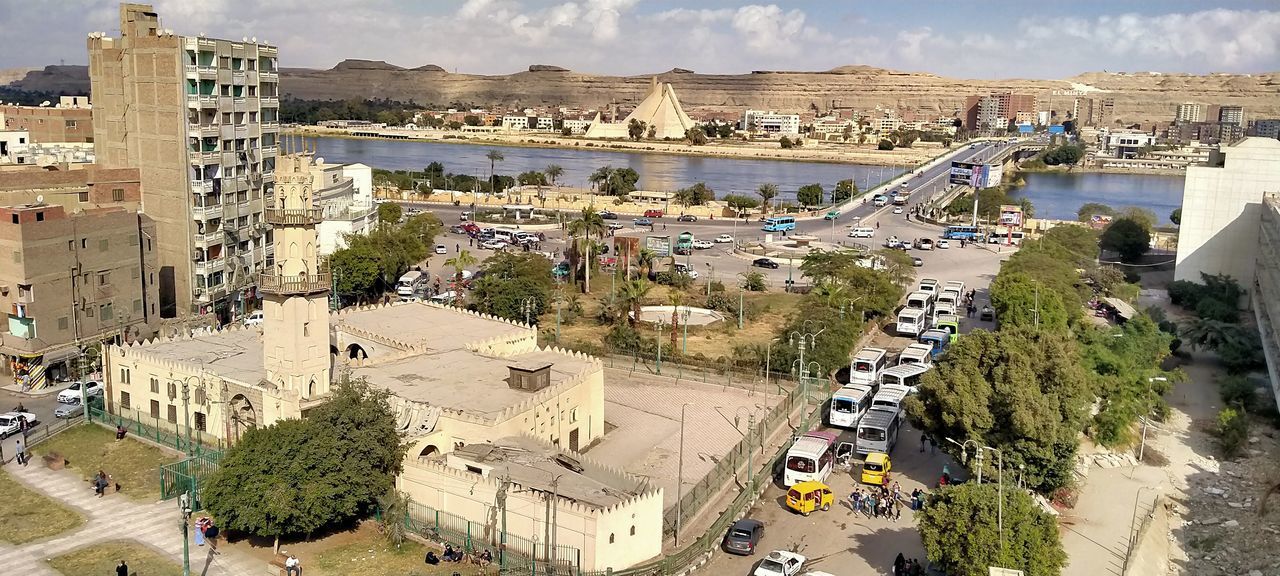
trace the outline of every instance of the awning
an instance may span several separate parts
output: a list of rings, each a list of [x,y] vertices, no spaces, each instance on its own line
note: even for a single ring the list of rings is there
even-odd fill
[[[1103,299],[1105,303],[1116,311],[1117,315],[1126,320],[1134,318],[1137,314],[1136,310],[1129,304],[1117,298],[1111,297],[1107,297]]]

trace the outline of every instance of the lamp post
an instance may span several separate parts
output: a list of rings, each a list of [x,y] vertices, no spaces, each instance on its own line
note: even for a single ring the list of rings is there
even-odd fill
[[[527,297],[521,301],[521,308],[526,325],[531,325],[531,315],[536,307],[536,302],[534,298],[530,297]]]
[[[975,449],[976,463],[978,470],[978,483],[982,484],[983,458],[984,451],[989,450],[996,454],[998,461],[998,532],[1000,540],[1002,555],[1004,550],[1003,523],[1003,454],[1000,449],[983,445],[973,440],[967,440],[962,443],[948,437],[946,440],[961,447],[961,463],[966,463],[966,453],[965,449],[971,442]]]
[[[807,366],[804,361],[805,352],[807,347],[814,347],[816,344],[816,337],[825,331],[825,327],[817,330],[816,332],[810,332],[810,324],[814,320],[805,320],[802,325],[803,331],[793,331],[790,335],[789,342],[794,345],[798,345],[798,358],[797,362],[799,366],[803,400],[805,404],[805,412],[807,412],[808,393],[804,376],[807,372]]]
[[[711,286],[714,280],[714,266],[711,262],[707,262],[706,265],[709,269],[708,279],[707,284],[707,296],[710,297],[711,293]]]
[[[1142,425],[1141,439],[1138,457],[1139,465],[1143,460],[1146,439],[1149,420],[1152,412],[1151,401],[1152,383],[1157,381],[1162,382],[1168,382],[1167,378],[1163,377],[1151,377],[1147,379],[1146,402],[1146,409],[1142,419],[1143,427]]]
[[[676,491],[677,501],[677,514],[675,531],[674,536],[674,543],[678,547],[682,524],[683,500],[681,492],[683,487],[684,438],[685,411],[692,403],[686,402],[681,405],[680,435],[679,440],[678,482]]]
[[[200,383],[200,387],[203,388],[203,375],[193,375],[185,378],[181,379],[182,384],[181,397],[183,404],[184,419],[186,448],[185,452],[189,457],[193,454],[191,437],[190,414],[189,406],[190,394],[189,386],[192,379],[198,379]]]
[[[657,349],[656,370],[657,374],[661,375],[661,331],[664,324],[660,317],[655,324],[655,344]]]
[[[189,521],[192,512],[189,492],[185,492],[179,495],[178,502],[181,514],[180,525],[180,529],[183,540],[183,576],[190,576]]]

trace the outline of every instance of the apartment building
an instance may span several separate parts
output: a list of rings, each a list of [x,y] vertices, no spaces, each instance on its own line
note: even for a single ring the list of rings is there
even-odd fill
[[[124,343],[152,337],[158,318],[155,227],[148,217],[121,204],[71,213],[64,206],[42,202],[0,207],[0,277],[0,309],[7,315],[6,324],[0,331],[0,353],[5,361],[0,373],[29,389],[40,389],[75,376],[84,370],[82,350],[101,342]]]
[[[30,132],[31,142],[38,143],[93,143],[93,131],[92,112],[86,96],[63,96],[55,106],[40,106],[0,105],[0,130]]]
[[[1178,105],[1175,114],[1175,123],[1187,123],[1204,122],[1206,117],[1206,108],[1199,103],[1187,102]]]
[[[1268,138],[1280,138],[1280,119],[1256,119],[1250,123],[1250,135]]]
[[[743,130],[782,135],[798,135],[800,131],[800,116],[793,114],[781,114],[771,111],[747,110],[744,114],[742,124]]]
[[[256,298],[256,277],[271,256],[270,231],[263,216],[273,189],[278,130],[278,48],[253,39],[236,41],[177,35],[160,27],[159,17],[149,4],[121,4],[119,39],[94,32],[88,40],[93,107],[94,141],[97,161],[107,167],[139,167],[143,186],[142,209],[155,220],[159,239],[160,312],[163,317],[215,314],[223,324],[250,310]]]
[[[1217,122],[1224,123],[1230,123],[1242,126],[1245,125],[1244,118],[1244,111],[1242,106],[1232,105],[1218,106],[1216,118]]]
[[[1003,131],[1007,129],[1010,121],[1015,121],[1019,112],[1037,112],[1038,101],[1035,95],[1005,93],[981,96],[970,96],[966,98],[965,107],[965,125],[972,130],[988,130]]]

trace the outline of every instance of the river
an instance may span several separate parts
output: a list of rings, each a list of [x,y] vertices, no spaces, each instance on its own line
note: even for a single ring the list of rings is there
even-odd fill
[[[1034,173],[1024,173],[1026,185],[1012,189],[1009,196],[1015,199],[1027,198],[1033,203],[1035,216],[1041,218],[1075,220],[1078,210],[1083,204],[1093,202],[1105,204],[1117,209],[1134,206],[1151,210],[1162,225],[1171,224],[1168,217],[1172,211],[1181,207],[1184,177],[1180,175],[1155,175],[1108,173]]]
[[[856,178],[856,185],[863,189],[893,178],[901,169],[869,165],[703,157],[656,153],[442,143],[411,141],[319,137],[315,139],[317,154],[329,162],[362,163],[375,168],[421,170],[432,161],[443,163],[446,172],[487,177],[491,165],[485,154],[490,150],[498,150],[505,158],[496,165],[495,172],[514,176],[525,171],[545,169],[550,163],[560,165],[565,172],[557,182],[572,186],[589,187],[587,177],[598,168],[607,165],[632,168],[640,175],[639,188],[645,190],[672,191],[703,181],[719,196],[736,193],[754,196],[756,189],[763,183],[775,183],[781,191],[780,198],[793,198],[796,189],[805,184],[820,183],[829,194],[839,180]]]

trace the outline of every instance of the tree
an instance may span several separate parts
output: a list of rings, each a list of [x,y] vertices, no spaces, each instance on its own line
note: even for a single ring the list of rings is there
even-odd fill
[[[768,214],[772,200],[778,196],[778,187],[774,184],[766,183],[760,185],[757,190],[757,194],[761,197],[764,208],[764,212]]]
[[[464,291],[461,288],[461,284],[464,270],[480,262],[469,250],[462,250],[452,258],[447,259],[444,266],[454,268],[455,273],[454,275],[455,291],[458,303],[461,303],[465,295]]]
[[[1172,223],[1176,225],[1180,225],[1181,221],[1182,213],[1182,208],[1178,208],[1170,212],[1169,219]]]
[[[994,332],[975,330],[960,338],[921,380],[919,395],[909,398],[905,406],[913,423],[938,441],[947,438],[975,441],[1002,449],[1006,471],[1024,465],[1026,486],[1045,493],[1068,484],[1072,478],[1078,434],[1083,430],[1092,396],[1087,375],[1080,362],[1075,342],[1066,332],[1038,331],[1013,327]],[[993,465],[990,457],[985,465]]]
[[[570,237],[576,240],[574,247],[585,252],[586,257],[585,264],[585,277],[583,289],[584,293],[590,293],[590,272],[594,264],[592,260],[592,250],[594,238],[602,238],[607,231],[607,227],[599,213],[593,208],[583,208],[579,217],[568,223],[566,230]]]
[[[609,174],[608,183],[609,195],[624,196],[635,190],[639,179],[638,173],[633,169],[629,167],[615,169]]]
[[[1062,165],[1074,165],[1084,158],[1084,150],[1080,145],[1067,144],[1050,149],[1044,153],[1043,158],[1044,163],[1051,166]]]
[[[925,507],[917,513],[920,533],[929,561],[947,574],[955,576],[987,576],[989,567],[996,566],[1022,571],[1028,575],[1057,576],[1068,559],[1061,543],[1056,519],[1042,510],[1030,496],[1021,490],[1008,487],[1003,491],[1003,503],[997,486],[990,484],[964,484],[941,488],[938,492],[929,496]],[[1001,517],[1003,521],[1003,540],[999,529]]]
[[[656,132],[656,125],[648,125],[646,134],[648,138],[652,139],[655,138]]]
[[[832,203],[838,203],[850,199],[858,194],[858,189],[852,179],[845,179],[838,182],[832,194]]]
[[[535,171],[527,171],[519,174],[515,180],[522,186],[528,186],[532,185],[537,186],[544,186],[548,184],[546,176],[543,172]]]
[[[767,287],[765,278],[763,274],[757,271],[740,272],[742,279],[741,287],[745,290],[755,292],[761,292],[765,291]]]
[[[1135,262],[1145,254],[1150,248],[1150,233],[1141,223],[1129,218],[1115,219],[1103,232],[1098,244],[1102,249],[1115,252],[1119,254],[1121,261],[1128,263]]]
[[[786,149],[790,149],[795,146],[794,142],[787,136],[782,136],[779,140],[779,144],[781,148]]]
[[[824,193],[822,185],[817,183],[802,186],[798,189],[796,198],[799,204],[806,207],[821,205],[823,203]]]
[[[496,162],[505,160],[504,156],[500,151],[491,149],[486,152],[485,157],[489,160],[491,164],[490,177],[489,181],[491,186],[495,185],[494,175]],[[494,189],[493,192],[497,193],[501,190]]]
[[[676,201],[684,206],[697,205],[703,205],[707,202],[715,199],[714,191],[701,181],[692,186],[678,190],[675,194]]]
[[[543,171],[549,180],[551,187],[555,185],[559,177],[563,175],[564,170],[559,164],[549,164]]]
[[[344,296],[369,297],[379,292],[380,281],[382,277],[379,257],[370,243],[363,242],[337,250],[329,257],[330,266],[336,280],[336,289],[340,299]]]
[[[733,126],[729,124],[718,124],[716,132],[719,138],[728,138],[732,136],[734,132]]]
[[[1120,217],[1132,220],[1140,224],[1146,230],[1150,232],[1154,229],[1157,223],[1157,215],[1152,211],[1145,208],[1130,206],[1122,209],[1119,213]]]
[[[636,278],[623,283],[620,287],[616,296],[620,306],[630,311],[627,318],[628,325],[634,328],[639,320],[641,307],[652,286],[648,281],[642,278]]]
[[[895,147],[893,142],[887,139],[880,139],[877,146],[878,150],[887,151],[892,151]]]
[[[842,130],[841,137],[842,141],[846,142],[849,141],[853,134],[853,128],[851,124],[846,124]]]
[[[384,202],[378,205],[377,211],[379,224],[394,224],[398,223],[403,215],[403,209],[399,204],[392,202]]]
[[[632,140],[639,141],[644,136],[646,124],[638,119],[632,118],[628,124],[628,135]]]
[[[1107,205],[1094,202],[1088,202],[1080,206],[1077,212],[1077,220],[1080,222],[1090,222],[1094,216],[1103,216],[1114,217],[1116,213],[1115,209]]]
[[[705,145],[707,142],[707,135],[703,128],[699,126],[694,126],[686,130],[685,134],[685,138],[691,145],[698,146]]]
[[[483,123],[479,116],[468,114],[463,117],[463,123],[468,126],[479,126]]]
[[[1065,330],[1068,324],[1069,316],[1060,296],[1054,291],[1041,288],[1039,282],[1034,278],[1022,273],[999,274],[990,286],[991,302],[1002,327],[1015,326],[1054,331]]]
[[[483,273],[473,287],[472,300],[478,311],[519,322],[526,322],[526,308],[529,322],[536,325],[539,317],[549,306],[554,285],[550,261],[538,254],[519,252],[500,252],[488,258],[482,267]]]
[[[342,374],[331,389],[328,401],[311,410],[308,419],[315,424],[319,434],[336,439],[341,452],[348,461],[343,465],[349,475],[344,481],[348,496],[355,498],[362,505],[364,513],[372,513],[377,500],[393,488],[395,476],[400,473],[407,446],[400,435],[397,417],[390,404],[391,394],[389,390],[372,386],[362,378],[351,378],[349,374]]]
[[[760,202],[754,198],[747,196],[735,194],[728,194],[720,199],[730,208],[738,212],[753,209],[760,206]]]
[[[463,125],[463,122],[453,121],[449,121],[447,124],[448,129],[455,131],[460,130]]]

